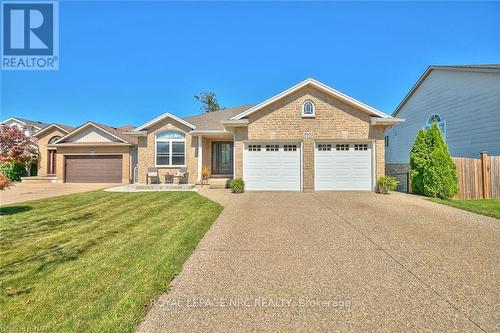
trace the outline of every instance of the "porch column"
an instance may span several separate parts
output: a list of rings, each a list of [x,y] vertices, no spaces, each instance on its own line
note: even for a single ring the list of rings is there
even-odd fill
[[[202,180],[202,146],[203,148],[202,135],[198,136],[198,176],[198,182],[201,182]]]

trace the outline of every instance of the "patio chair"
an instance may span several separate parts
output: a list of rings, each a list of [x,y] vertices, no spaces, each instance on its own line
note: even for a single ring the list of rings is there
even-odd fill
[[[187,168],[185,167],[181,167],[177,173],[175,175],[179,180],[179,184],[187,183],[188,181],[188,175]]]
[[[160,183],[160,179],[159,175],[158,168],[154,167],[149,167],[151,168],[148,168],[146,180],[146,184],[148,184],[149,179],[151,178],[151,184],[153,183],[153,179],[157,179],[156,180],[158,184]]]

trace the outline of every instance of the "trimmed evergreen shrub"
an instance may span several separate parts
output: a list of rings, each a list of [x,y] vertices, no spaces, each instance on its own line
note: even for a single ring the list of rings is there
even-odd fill
[[[244,181],[240,178],[236,178],[230,181],[230,188],[231,188],[233,193],[242,193],[244,190]]]
[[[416,138],[410,156],[412,190],[416,193],[431,197],[437,197],[443,199],[449,199],[458,193],[458,181],[456,167],[449,153],[448,148],[436,123],[434,123],[427,132],[420,130]]]
[[[427,134],[424,129],[420,129],[414,141],[412,149],[410,153],[410,171],[411,187],[413,192],[419,194],[424,194],[424,176],[425,168],[428,163],[430,153],[429,148],[427,141]]]
[[[4,175],[6,178],[12,181],[20,181],[22,176],[23,178],[26,174],[26,170],[23,164],[22,164],[18,162],[5,162],[0,165],[0,170]]]
[[[430,151],[429,160],[424,175],[424,195],[431,197],[437,197],[443,199],[449,199],[458,193],[458,181],[456,167],[449,153],[448,147],[444,141],[444,140],[437,124],[433,123],[427,133],[427,139]]]
[[[377,179],[377,185],[380,193],[388,193],[395,190],[396,189],[399,182],[394,177],[388,176],[382,176]]]

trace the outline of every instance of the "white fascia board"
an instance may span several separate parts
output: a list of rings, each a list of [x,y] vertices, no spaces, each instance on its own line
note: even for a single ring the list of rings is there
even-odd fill
[[[168,117],[192,129],[196,129],[196,126],[172,114],[168,112],[165,113],[144,124],[132,130],[134,131],[131,132],[137,132],[146,129],[150,126]]]
[[[75,143],[72,142],[68,143],[54,143],[47,146],[58,147],[64,147],[68,146],[75,147],[73,146],[86,147],[107,146],[134,146],[133,144],[129,143],[108,142],[97,142],[91,143],[93,142],[87,143]]]
[[[202,135],[221,134],[231,134],[231,132],[224,130],[202,130],[198,131],[194,130],[192,132],[191,130],[188,134],[195,136]]]
[[[14,121],[18,123],[20,123],[24,125],[28,125],[26,123],[14,117],[11,117],[2,122],[2,124],[3,124],[9,121]]]
[[[390,116],[353,98],[334,89],[322,83],[311,78],[310,78],[280,93],[233,117],[229,120],[238,120],[286,96],[296,91],[309,84],[328,93],[329,94],[347,103],[355,106],[364,111],[368,113],[382,118],[386,118],[390,117]]]
[[[29,127],[30,126],[31,126],[39,130],[41,130],[41,128],[35,125],[29,124],[14,117],[11,117],[7,119],[4,121],[0,123],[3,124],[9,121],[14,121],[21,124]]]
[[[374,125],[396,125],[401,123],[405,121],[405,119],[397,118],[387,118],[371,117],[371,124]]]
[[[142,137],[147,136],[147,131],[129,131],[127,132],[123,132],[123,134],[139,137]]]
[[[56,128],[65,133],[69,133],[69,131],[61,127],[56,124],[52,124],[39,131],[34,134],[33,133],[33,137],[36,137],[43,133],[52,128]]]
[[[53,143],[54,144],[56,145],[60,143],[68,138],[73,136],[81,131],[86,128],[92,126],[108,134],[124,143],[128,144],[128,142],[103,128],[92,122],[87,122],[74,130],[71,132],[60,138],[60,139]]]
[[[229,120],[225,120],[221,121],[222,124],[226,126],[244,126],[248,125],[249,121],[248,119],[239,119],[235,120],[231,119]]]

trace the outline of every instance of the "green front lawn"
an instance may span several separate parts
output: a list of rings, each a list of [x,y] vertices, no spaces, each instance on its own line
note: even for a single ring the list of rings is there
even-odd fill
[[[448,200],[434,199],[430,199],[431,201],[439,203],[469,211],[488,216],[494,217],[500,219],[500,199],[476,200]]]
[[[168,291],[169,281],[179,273],[185,261],[222,210],[221,206],[193,192],[168,192],[114,193],[96,191],[1,207],[0,233],[0,331],[91,332],[133,332],[144,316],[152,299],[162,292]]]

